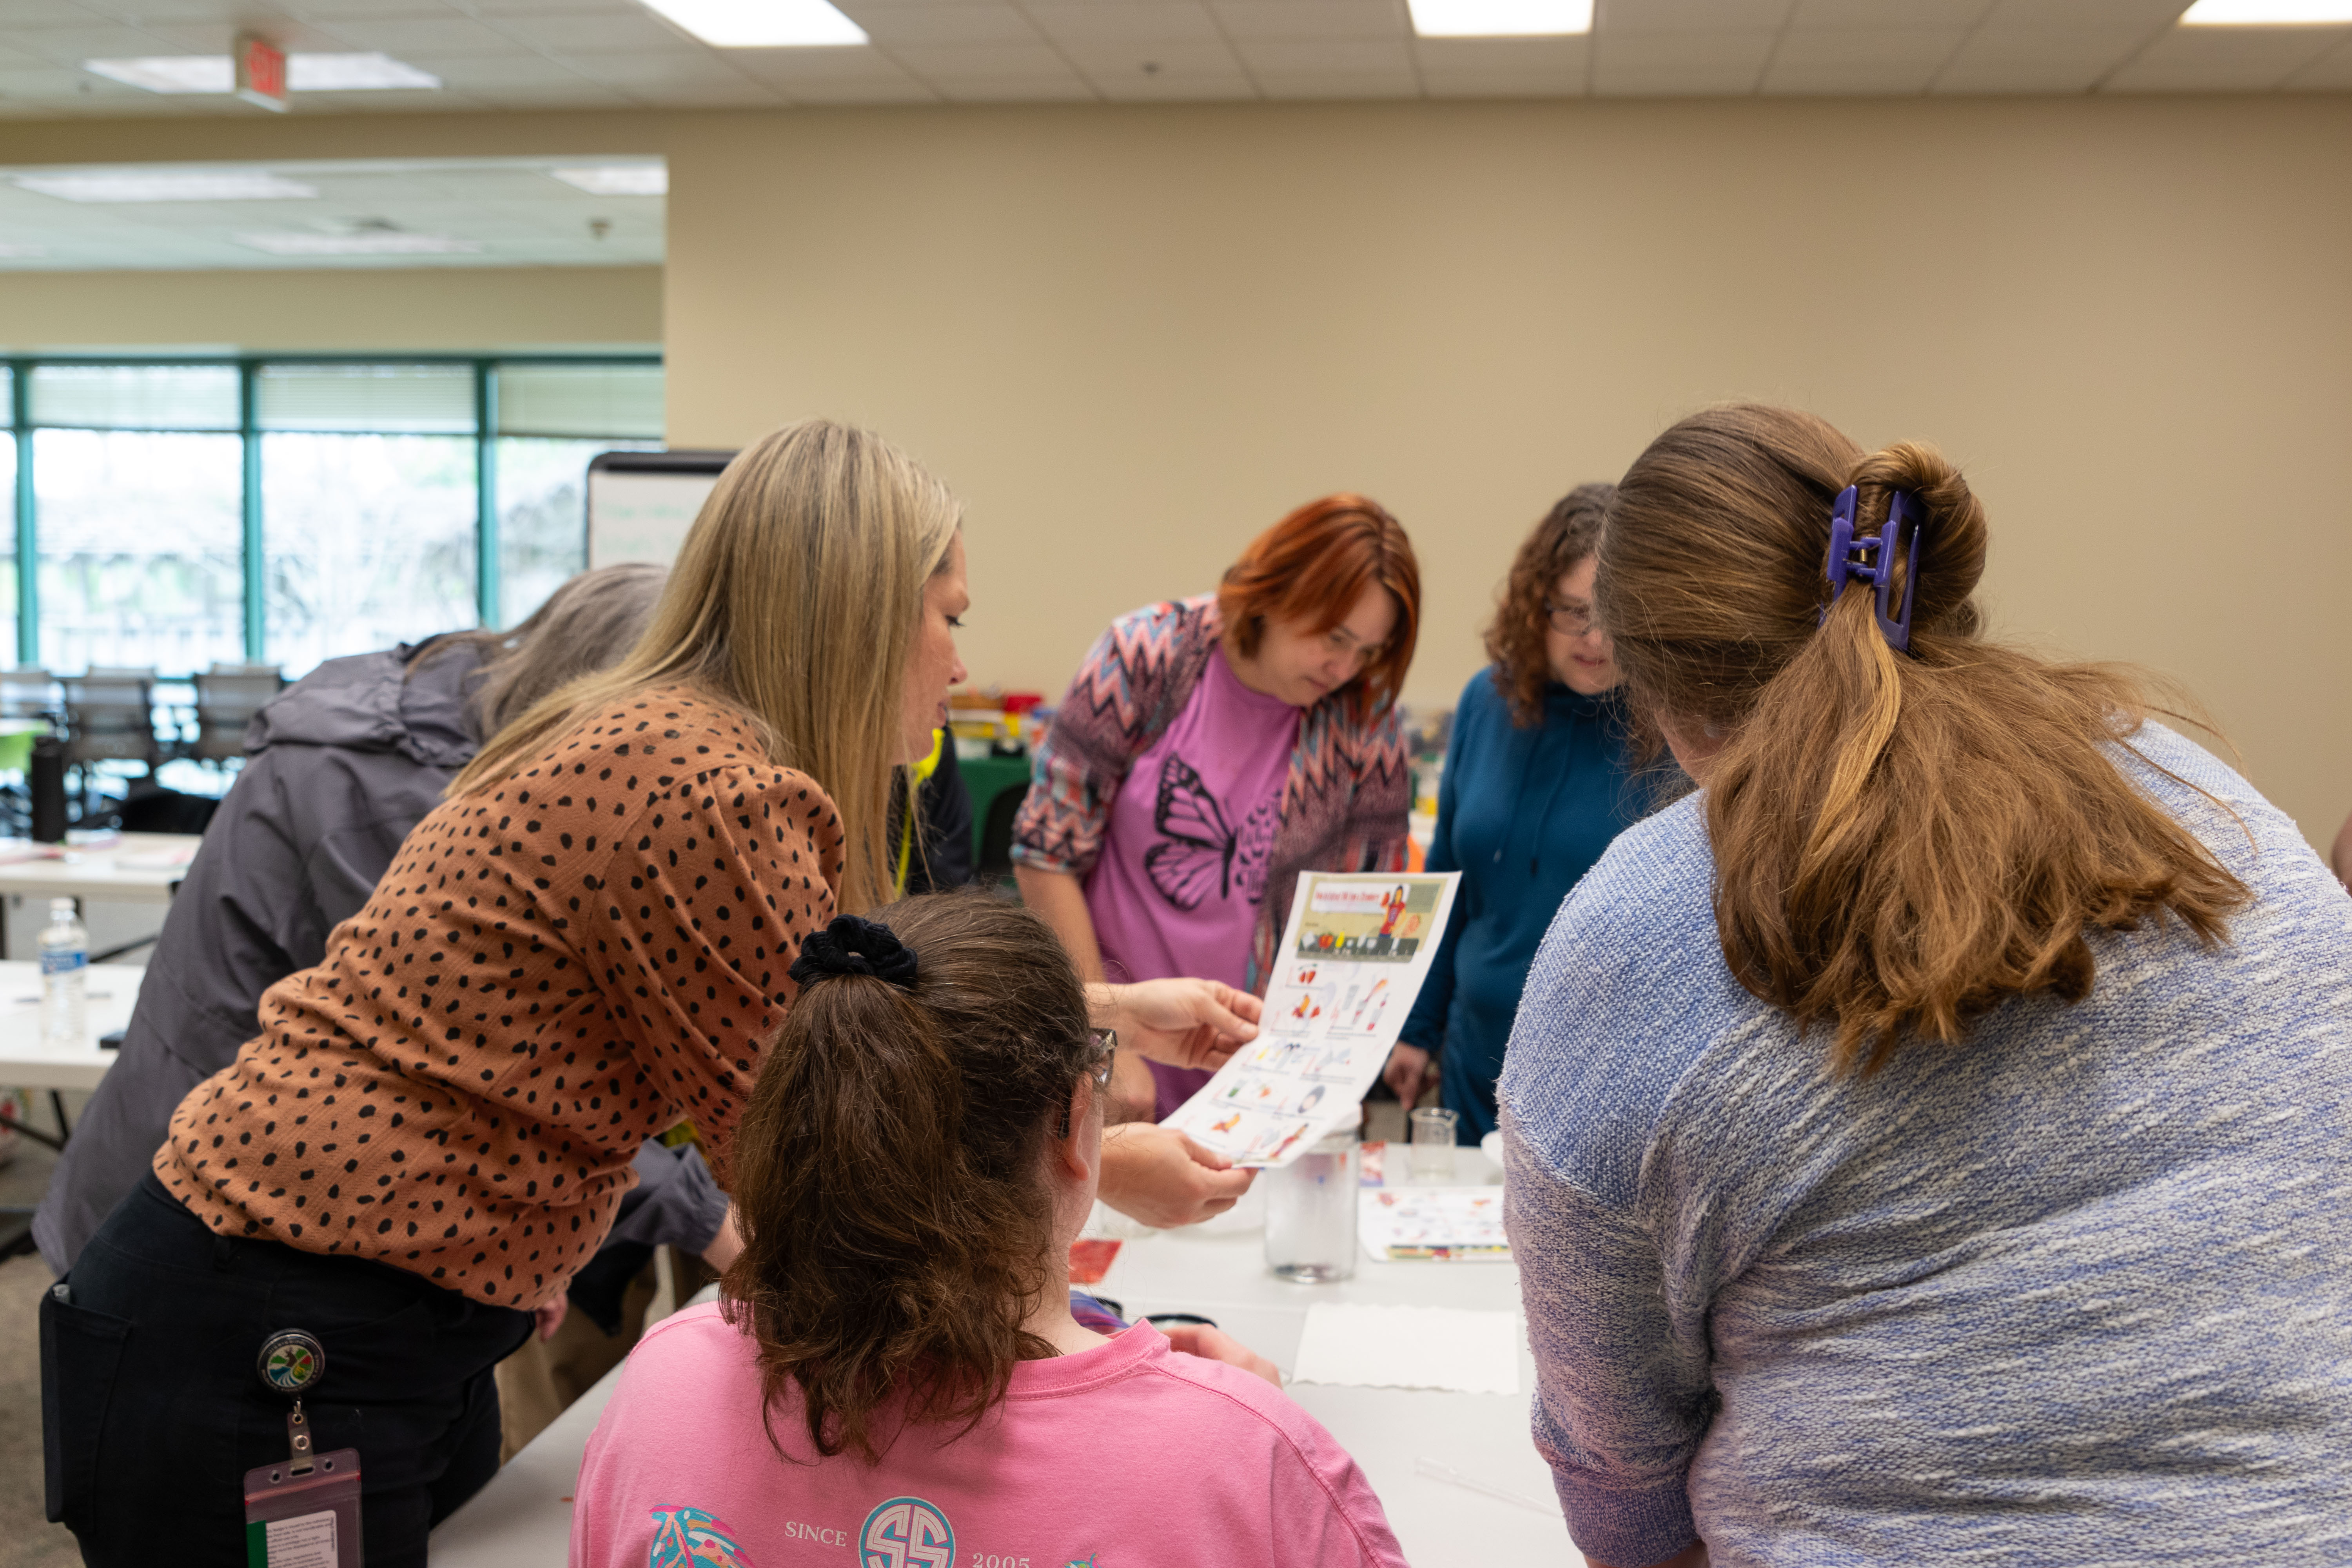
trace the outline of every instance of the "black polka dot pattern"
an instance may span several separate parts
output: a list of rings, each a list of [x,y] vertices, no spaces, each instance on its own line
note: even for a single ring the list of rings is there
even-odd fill
[[[729,1145],[757,1064],[795,989],[786,973],[803,936],[833,917],[844,838],[835,806],[810,777],[772,764],[741,717],[684,689],[665,689],[573,729],[497,786],[442,804],[412,831],[365,909],[333,931],[324,963],[272,986],[259,1009],[264,1032],[181,1103],[153,1168],[182,1201],[221,1235],[268,1237],[312,1252],[358,1256],[401,1266],[485,1303],[529,1308],[551,1299],[604,1240],[644,1139],[691,1117],[724,1185]]]

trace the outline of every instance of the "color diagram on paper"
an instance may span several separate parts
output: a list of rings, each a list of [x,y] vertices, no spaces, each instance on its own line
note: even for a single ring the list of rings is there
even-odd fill
[[[1265,997],[1259,1037],[1237,1054],[1166,1122],[1242,1165],[1283,1165],[1347,1120],[1381,1071],[1435,954],[1454,897],[1458,874],[1308,874],[1302,875],[1279,952],[1284,955]]]

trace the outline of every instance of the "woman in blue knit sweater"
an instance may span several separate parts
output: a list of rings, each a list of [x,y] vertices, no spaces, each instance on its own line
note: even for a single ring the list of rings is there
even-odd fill
[[[1990,545],[1986,510],[1933,449],[1904,443],[1871,454],[1807,414],[1737,405],[1696,414],[1661,435],[1619,483],[1601,538],[1597,594],[1633,700],[1701,787],[1621,835],[1561,908],[1529,974],[1502,1083],[1507,1216],[1539,1383],[1533,1426],[1584,1559],[1617,1568],[2133,1568],[2352,1563],[2352,904],[2293,823],[2233,771],[2148,716],[2158,697],[2128,670],[2052,662],[1985,638],[1975,594]]]
[[[1475,1143],[1496,1127],[1496,1083],[1523,983],[1540,940],[1563,898],[1638,812],[1627,772],[1625,727],[1610,639],[1592,621],[1594,552],[1612,486],[1588,483],[1560,500],[1519,548],[1486,641],[1492,665],[1469,681],[1456,710],[1427,869],[1464,873],[1457,910],[1389,1064],[1385,1079],[1408,1105],[1437,1080],[1465,1142]]]

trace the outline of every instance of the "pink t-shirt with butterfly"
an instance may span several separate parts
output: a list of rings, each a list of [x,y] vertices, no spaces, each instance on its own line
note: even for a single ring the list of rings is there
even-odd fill
[[[1017,1364],[1004,1402],[967,1436],[921,1426],[905,1431],[874,1468],[848,1456],[816,1458],[797,1407],[763,1413],[755,1346],[710,1304],[677,1313],[646,1332],[589,1442],[576,1489],[570,1568],[1405,1568],[1402,1553],[1363,1473],[1319,1425],[1271,1385],[1237,1368],[1177,1352],[1150,1324],[1139,1324],[1086,1352]]]
[[[1197,975],[1247,988],[1249,956],[1301,711],[1295,705],[1249,689],[1235,677],[1221,647],[1212,657],[1181,712],[1130,768],[1114,800],[1098,858],[1086,884],[1086,897],[1108,979],[1120,982]],[[1159,1118],[1181,1106],[1211,1075],[1152,1063]]]

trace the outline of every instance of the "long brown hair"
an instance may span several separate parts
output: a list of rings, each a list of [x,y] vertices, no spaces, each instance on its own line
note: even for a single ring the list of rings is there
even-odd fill
[[[887,826],[891,779],[901,760],[903,679],[928,579],[947,557],[961,519],[961,503],[935,477],[877,434],[814,418],[772,432],[730,462],[685,538],[646,632],[614,668],[560,687],[500,731],[448,786],[453,797],[489,786],[537,754],[572,725],[643,689],[683,683],[746,714],[778,763],[810,774],[838,807],[847,837],[839,907],[854,913],[887,901],[891,885]]]
[[[1579,486],[1558,502],[1522,543],[1510,568],[1495,618],[1485,632],[1485,646],[1496,689],[1506,699],[1515,727],[1534,728],[1542,724],[1545,690],[1554,679],[1547,650],[1548,600],[1559,578],[1596,551],[1606,508],[1615,488],[1604,482]]]
[[[1035,914],[984,892],[968,891],[908,898],[889,907],[887,925],[918,958],[919,976],[911,991],[873,975],[831,975],[806,985],[790,1011],[757,1079],[738,1135],[734,1196],[744,1247],[722,1283],[730,1318],[754,1336],[770,1411],[797,1385],[811,1443],[826,1457],[852,1450],[871,1463],[888,1447],[896,1421],[974,1425],[1002,1397],[1015,1363],[1055,1353],[1022,1326],[1047,1281],[1055,1215],[1043,1173],[1046,1145],[1080,1079],[1097,1065],[1083,987],[1061,942]]]
[[[1596,597],[1637,708],[1670,723],[1727,736],[1704,781],[1718,929],[1726,962],[1743,986],[1805,1026],[1833,1025],[1832,1066],[1867,1070],[1902,1040],[1961,1041],[1970,1019],[2011,996],[2047,991],[2074,1002],[2090,994],[2095,966],[2086,930],[2126,931],[2170,914],[2210,945],[2248,892],[2200,843],[2120,773],[2108,747],[2135,734],[2153,707],[2146,679],[2116,667],[2052,662],[1984,640],[1973,595],[1988,553],[1986,514],[1958,470],[1930,447],[1905,442],[1869,455],[1823,420],[1787,409],[1738,404],[1692,416],[1658,437],[1619,483],[1601,543]],[[1857,535],[1878,531],[1898,489],[1926,505],[1908,655],[1894,652],[1878,628],[1866,584],[1831,598],[1825,574],[1833,499],[1849,484],[1860,488]]]
[[[1302,622],[1309,635],[1326,634],[1340,625],[1367,588],[1376,584],[1390,592],[1398,614],[1389,638],[1342,692],[1357,720],[1364,720],[1395,703],[1416,646],[1420,589],[1417,559],[1403,528],[1385,509],[1366,497],[1343,491],[1304,505],[1259,535],[1223,577],[1218,596],[1225,634],[1237,655],[1255,658],[1268,619]]]

